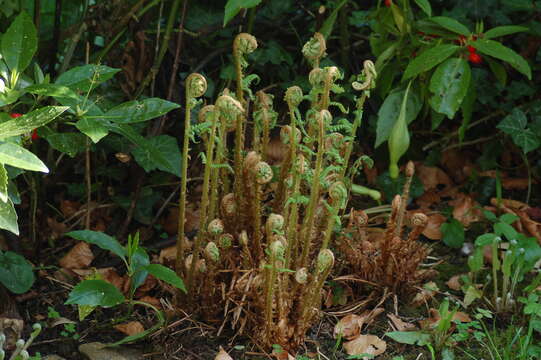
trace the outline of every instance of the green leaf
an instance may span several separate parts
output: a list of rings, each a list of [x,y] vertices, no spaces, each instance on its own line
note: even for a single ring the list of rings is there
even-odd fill
[[[115,286],[103,280],[86,280],[79,283],[70,293],[68,299],[64,304],[72,304],[93,306],[110,307],[118,305],[125,301],[125,298]]]
[[[147,172],[157,169],[168,172],[181,177],[181,160],[181,153],[176,139],[167,135],[160,135],[148,139],[148,147],[142,147],[135,148],[132,152],[137,163]],[[163,166],[156,162],[155,155],[158,153],[167,162],[168,166]],[[149,148],[153,148],[152,152],[148,151]]]
[[[463,246],[465,239],[465,233],[463,225],[456,219],[452,218],[448,222],[441,225],[442,241],[448,246],[454,248],[459,248]]]
[[[486,57],[485,59],[489,66],[492,72],[495,76],[498,81],[504,86],[506,85],[507,81],[507,72],[505,68],[501,63],[494,60],[489,57]]]
[[[525,154],[541,146],[541,137],[533,132],[532,130],[526,128],[527,124],[527,118],[523,111],[517,108],[516,108],[498,124],[496,127],[512,137],[513,141],[517,146],[521,147]]]
[[[87,117],[82,117],[74,126],[80,131],[91,139],[95,144],[108,134],[108,128],[105,126],[103,121],[99,119],[91,118]]]
[[[396,331],[392,332],[388,332],[384,334],[397,342],[405,344],[423,346],[431,343],[431,335],[429,334],[418,331]]]
[[[392,91],[385,99],[378,112],[375,148],[379,146],[388,139],[392,129],[397,121],[406,90],[400,90],[398,91]],[[422,108],[422,104],[416,92],[410,89],[409,95],[407,99],[406,114],[406,120],[409,125],[417,116]]]
[[[131,292],[134,293],[137,288],[144,283],[149,271],[146,270],[146,268],[150,263],[149,256],[143,248],[138,248],[133,255],[130,261],[131,271],[134,275],[132,277],[131,288]]]
[[[513,25],[510,25],[506,26],[498,26],[491,29],[485,32],[483,38],[486,39],[490,39],[494,38],[508,35],[520,32],[524,32],[530,30],[526,27]]]
[[[180,277],[172,270],[164,266],[157,264],[150,264],[144,268],[152,275],[158,279],[176,287],[181,290],[185,293],[187,292],[184,283]]]
[[[473,254],[468,257],[468,265],[470,269],[471,272],[475,272],[479,271],[482,267],[484,263],[484,250],[482,246],[477,246],[477,241],[476,244],[477,247],[474,250]]]
[[[35,280],[31,264],[22,256],[12,252],[9,251],[5,252],[0,252],[0,282],[9,290],[14,293],[19,294],[24,293],[30,289]]]
[[[483,298],[482,297],[482,291],[473,285],[469,285],[471,286],[468,286],[465,292],[464,299],[464,304],[466,307],[470,305],[477,299]],[[481,258],[482,260],[482,255]]]
[[[76,93],[68,87],[66,86],[55,84],[39,84],[37,85],[32,85],[25,88],[24,89],[26,92],[42,96],[47,96],[64,98],[68,98],[77,99],[78,97]]]
[[[17,101],[24,93],[24,91],[20,91],[12,89],[7,89],[6,87],[5,92],[0,92],[0,107],[2,107],[13,103]]]
[[[125,124],[143,122],[158,117],[167,113],[172,110],[181,107],[178,104],[157,98],[150,98],[139,101],[132,101],[121,104],[113,108],[104,114],[105,119],[121,124]]]
[[[3,164],[0,164],[0,201],[4,203],[8,201],[9,197],[8,188],[8,175],[6,170]]]
[[[48,135],[43,136],[51,146],[53,148],[73,158],[79,153],[84,151],[86,147],[86,135],[79,133],[56,133],[51,131]]]
[[[459,140],[460,144],[464,140],[465,134],[467,130],[471,120],[474,108],[474,106],[477,96],[477,91],[474,82],[470,80],[470,83],[466,95],[463,100],[461,105],[462,117],[462,122],[458,132]]]
[[[18,145],[14,143],[0,143],[0,163],[27,170],[44,172],[48,173],[49,171],[45,164],[34,154],[23,147]]]
[[[497,222],[499,223],[494,224],[494,230],[496,234],[501,236],[502,235],[509,240],[517,239],[518,233],[511,225],[504,222]]]
[[[479,39],[471,43],[471,45],[483,54],[488,55],[506,62],[510,64],[514,68],[518,71],[525,75],[530,81],[532,77],[531,69],[527,61],[513,50],[507,47],[496,41],[484,39]]]
[[[516,215],[508,213],[507,213],[505,214],[504,214],[499,217],[499,221],[510,225],[512,224],[520,218]]]
[[[31,17],[27,13],[23,11],[15,19],[2,37],[1,45],[3,58],[10,70],[22,73],[29,65],[37,49],[37,32]]]
[[[347,0],[341,0],[335,7],[327,18],[324,22],[319,30],[320,33],[327,39],[330,35],[331,34],[339,12],[342,7],[349,1]]]
[[[403,156],[409,147],[410,142],[410,138],[406,120],[407,100],[411,84],[411,80],[406,90],[401,106],[400,112],[398,118],[391,131],[388,139],[389,159],[390,157],[389,173],[391,178],[395,179],[399,176],[398,163],[399,159]]]
[[[126,253],[125,249],[115,238],[103,233],[89,230],[79,230],[67,233],[66,235],[80,241],[84,241],[96,245],[105,250],[110,251],[125,260]]]
[[[230,20],[236,16],[241,9],[246,9],[254,7],[260,4],[262,0],[228,0],[225,6],[225,9],[223,25],[224,27]]]
[[[430,105],[436,112],[445,114],[451,120],[460,107],[465,96],[466,96],[471,79],[471,70],[466,60],[462,58],[451,58],[439,65],[432,76],[429,89],[434,94],[430,99]]]
[[[102,65],[89,64],[83,66],[75,67],[65,72],[59,76],[55,83],[59,85],[64,85],[75,91],[87,92],[96,87],[103,82],[112,78],[121,69],[117,69]]]
[[[437,16],[439,17],[433,17],[428,20],[430,20],[436,23],[447,30],[461,35],[468,36],[471,34],[470,30],[464,25],[456,20],[452,18],[441,16]]]
[[[17,215],[15,211],[14,206],[10,198],[7,202],[0,202],[0,229],[4,229],[9,231],[15,234],[15,235],[19,235],[19,230],[17,220]]]
[[[415,2],[423,11],[429,17],[433,16],[432,15],[432,9],[429,1],[427,0],[415,0]]]
[[[475,246],[480,247],[486,246],[487,245],[491,245],[494,241],[496,239],[497,235],[493,233],[487,233],[485,234],[479,235],[475,241]]]
[[[46,106],[14,119],[1,123],[0,124],[0,140],[10,137],[28,133],[39,127],[49,123],[68,109],[68,107],[60,106]]]
[[[404,80],[406,80],[431,69],[435,66],[439,64],[455,53],[460,47],[456,45],[446,44],[441,44],[443,45],[438,45],[427,50],[426,50],[413,59],[407,66],[403,76]]]

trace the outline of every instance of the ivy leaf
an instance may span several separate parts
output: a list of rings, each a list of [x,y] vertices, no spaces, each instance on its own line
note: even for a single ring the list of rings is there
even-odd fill
[[[541,146],[541,137],[533,132],[531,129],[526,128],[527,124],[527,118],[523,111],[515,107],[512,112],[512,113],[505,117],[496,127],[512,137],[513,141],[517,146],[521,147],[525,154]]]
[[[413,59],[407,66],[403,76],[404,80],[411,78],[421,73],[429,70],[444,61],[456,52],[460,47],[456,45],[446,44],[438,45],[427,50],[426,50]]]
[[[499,59],[508,63],[514,68],[526,76],[530,81],[532,77],[531,69],[527,61],[521,56],[513,50],[507,47],[496,41],[485,39],[478,39],[470,44],[480,52],[486,55]]]
[[[102,280],[86,280],[79,283],[70,293],[68,299],[64,304],[72,304],[93,306],[110,307],[117,305],[125,301],[124,297],[116,287],[110,283]]]
[[[146,172],[149,172],[158,169],[180,176],[181,171],[180,166],[181,153],[176,139],[167,135],[160,135],[148,139],[148,143],[151,148],[153,148],[153,152],[149,152],[145,147],[136,147],[132,152],[137,163],[143,167]],[[155,156],[154,154],[159,153],[167,163],[167,167],[155,161]]]
[[[452,18],[441,16],[437,16],[439,17],[433,17],[429,19],[447,30],[462,35],[467,36],[471,34],[471,31],[464,25],[456,20]]]
[[[440,64],[432,76],[429,89],[434,94],[430,99],[430,105],[436,112],[445,114],[449,119],[453,118],[456,112],[460,107],[465,96],[466,96],[471,79],[471,70],[466,60],[461,58],[451,58]]]
[[[236,16],[241,9],[246,9],[254,7],[260,4],[262,0],[228,0],[225,6],[225,11],[223,25],[224,27],[230,20]]]

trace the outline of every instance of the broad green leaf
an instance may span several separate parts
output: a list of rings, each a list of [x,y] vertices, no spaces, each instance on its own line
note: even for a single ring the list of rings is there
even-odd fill
[[[3,58],[10,70],[22,73],[29,65],[37,49],[37,32],[31,17],[27,13],[23,11],[15,19],[2,37],[1,44]]]
[[[104,123],[98,119],[86,117],[82,117],[74,126],[80,131],[91,139],[95,144],[108,134],[108,130]]]
[[[43,136],[51,146],[53,148],[73,158],[79,153],[84,151],[86,147],[86,135],[79,133],[55,133],[51,131],[48,135]]]
[[[172,110],[181,107],[178,104],[157,98],[150,98],[139,101],[132,101],[121,104],[113,108],[105,113],[104,116],[107,120],[110,120],[120,124],[125,124],[143,122],[158,117],[167,113]]]
[[[467,36],[471,34],[470,30],[464,25],[456,20],[452,18],[441,16],[437,16],[439,17],[432,17],[428,20],[430,20],[436,23],[447,30],[462,35]]]
[[[148,139],[148,144],[153,150],[153,152],[149,152],[147,148],[141,147],[136,148],[132,152],[137,163],[147,172],[157,169],[171,173],[175,175],[180,176],[181,155],[179,147],[176,139],[167,135],[160,135]],[[156,153],[160,153],[163,158],[167,161],[168,165],[167,167],[162,166],[156,162],[154,157]]]
[[[435,66],[439,64],[455,53],[460,47],[456,45],[446,44],[441,44],[443,45],[438,45],[427,50],[426,50],[413,59],[408,65],[404,73],[403,78],[406,80],[431,69]]]
[[[7,89],[6,87],[5,92],[0,92],[0,107],[2,107],[11,104],[15,102],[23,95],[24,95],[24,91],[22,91],[11,89]]]
[[[388,139],[392,129],[397,121],[406,90],[400,90],[398,91],[392,91],[385,99],[378,112],[376,139],[375,147],[379,146]],[[410,89],[409,95],[407,99],[406,114],[406,120],[409,125],[417,116],[422,108],[422,104],[416,92]]]
[[[541,137],[539,134],[535,134],[532,130],[526,128],[527,124],[527,120],[526,116],[522,110],[515,108],[512,113],[506,116],[496,127],[512,137],[514,143],[521,148],[526,153],[536,149],[541,146]]]
[[[34,85],[29,86],[24,89],[26,92],[42,96],[46,96],[66,98],[70,98],[77,99],[77,94],[72,90],[66,86],[55,84],[40,84]]]
[[[429,0],[415,0],[415,2],[423,11],[429,17],[433,16],[432,15],[432,9]]]
[[[331,34],[339,12],[342,7],[349,1],[347,0],[341,0],[334,8],[330,14],[324,22],[319,30],[320,33],[327,39],[330,35]]]
[[[400,112],[398,118],[391,131],[388,140],[389,157],[390,161],[389,168],[389,173],[391,178],[395,179],[399,176],[398,163],[399,159],[403,156],[409,147],[410,142],[410,138],[406,119],[407,101],[411,83],[410,81],[404,95],[401,106]]]
[[[520,32],[524,32],[530,30],[526,27],[513,25],[508,25],[510,26],[501,26],[495,27],[485,32],[483,36],[484,39],[490,39],[494,38],[508,35]]]
[[[400,7],[393,3],[392,3],[390,7],[391,11],[396,27],[399,31],[399,32],[403,34],[407,33],[407,29],[411,26],[406,22],[404,14]]]
[[[457,219],[451,218],[448,223],[443,223],[440,228],[441,229],[442,237],[443,242],[448,246],[452,248],[459,248],[463,246],[465,239],[465,233],[463,225]]]
[[[468,266],[471,272],[475,272],[479,271],[482,267],[484,263],[484,248],[483,246],[479,246],[476,241],[476,247],[474,250],[473,254],[468,257]]]
[[[125,260],[126,255],[126,251],[124,247],[114,238],[104,233],[88,230],[79,230],[68,233],[65,235],[73,238],[77,240],[84,241],[96,245],[101,248],[105,250],[110,251]]]
[[[44,125],[50,122],[67,110],[69,108],[62,106],[46,106],[14,119],[1,123],[0,124],[0,140],[10,137],[28,133],[39,127]]]
[[[6,170],[3,164],[0,164],[0,201],[4,203],[8,201],[9,197],[8,190],[8,175]]]
[[[451,58],[439,65],[432,76],[429,88],[433,95],[430,99],[430,105],[436,112],[445,114],[451,120],[460,107],[465,96],[466,96],[471,79],[471,70],[466,60],[462,58]]]
[[[516,239],[518,235],[517,231],[509,224],[503,222],[499,222],[495,224],[494,225],[494,230],[496,234],[501,236],[501,235],[505,236],[506,239],[511,240]]]
[[[59,85],[64,85],[75,91],[87,92],[103,82],[108,80],[121,70],[102,65],[89,64],[73,68],[60,75],[55,83]]]
[[[416,345],[423,346],[431,343],[431,338],[430,334],[418,331],[395,331],[393,332],[389,332],[385,333],[385,335],[396,341],[400,343],[412,345]]]
[[[148,273],[152,275],[158,279],[176,287],[186,293],[187,291],[185,287],[184,283],[180,277],[172,270],[162,265],[156,264],[151,264],[145,267]]]
[[[156,149],[154,145],[151,141],[151,139],[147,139],[136,132],[133,128],[126,124],[120,124],[112,123],[108,125],[109,130],[124,136],[135,144],[139,146],[144,153],[144,156],[152,161],[155,165],[157,167],[161,169],[167,169],[167,171],[177,175],[181,174],[171,162],[171,158],[166,156],[161,149]]]
[[[460,127],[458,131],[459,142],[462,142],[471,120],[474,108],[474,106],[477,96],[477,91],[474,82],[470,80],[470,83],[468,89],[461,106],[462,114],[462,122]]]
[[[30,289],[35,280],[31,264],[23,257],[13,252],[8,251],[6,252],[0,252],[0,282],[9,290],[14,293],[19,294],[24,293]]]
[[[378,74],[379,75],[384,66],[387,62],[387,60],[392,59],[398,47],[399,43],[393,43],[389,46],[378,56],[375,64],[376,70]],[[379,81],[379,76],[378,79]]]
[[[507,213],[505,214],[504,214],[499,217],[499,221],[510,225],[512,224],[520,218],[518,216],[514,214]]]
[[[471,45],[483,54],[488,55],[506,62],[510,64],[514,68],[518,71],[525,75],[530,81],[532,77],[531,69],[527,61],[521,56],[513,50],[507,47],[496,41],[483,39],[479,39],[471,43]]]
[[[136,289],[144,283],[147,276],[148,276],[148,272],[146,268],[150,263],[149,256],[143,248],[138,248],[133,255],[130,261],[131,266],[131,270],[129,270],[133,273],[131,285],[131,292],[134,293]]]
[[[493,233],[487,233],[477,237],[477,238],[475,241],[475,246],[480,247],[486,246],[487,245],[491,245],[494,241],[496,239],[497,235]]]
[[[466,307],[470,305],[477,299],[478,299],[482,298],[482,294],[483,295],[481,290],[472,285],[470,285],[465,292],[464,300],[464,304]]]
[[[254,7],[260,4],[262,0],[228,0],[225,6],[225,9],[223,25],[224,26],[233,18],[238,14],[241,9],[246,9]]]
[[[118,305],[125,301],[125,298],[115,286],[103,280],[84,280],[74,287],[74,288],[70,293],[68,298],[65,304],[72,304],[93,306],[110,307]]]
[[[0,163],[27,170],[44,172],[48,173],[49,171],[45,164],[34,154],[23,147],[18,145],[14,143],[9,143],[0,143]]]

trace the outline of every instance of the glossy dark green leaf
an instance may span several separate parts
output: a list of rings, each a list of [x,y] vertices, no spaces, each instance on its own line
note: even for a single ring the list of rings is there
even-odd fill
[[[430,100],[430,105],[436,112],[444,114],[451,120],[460,107],[467,93],[471,79],[471,70],[469,65],[465,59],[461,58],[450,58],[438,66],[431,78],[429,89],[433,94]]]
[[[49,171],[46,165],[35,155],[31,152],[25,148],[21,146],[14,143],[6,142],[4,143],[0,143],[0,163],[5,164],[22,169],[34,171],[38,171],[48,173]]]
[[[37,32],[32,19],[27,13],[23,11],[15,19],[2,37],[1,43],[2,55],[3,58],[10,70],[20,73],[26,69],[30,63],[37,49],[37,45],[38,41],[37,36]]]
[[[442,44],[430,48],[426,50],[410,61],[408,65],[405,70],[403,77],[406,80],[410,78],[414,77],[419,74],[427,71],[444,61],[455,53],[460,47],[456,45],[446,44]]]
[[[84,280],[77,285],[70,293],[68,299],[64,304],[71,304],[95,306],[110,307],[118,305],[125,301],[124,297],[116,287],[110,283],[102,280]]]
[[[484,33],[483,38],[488,39],[504,36],[520,32],[524,32],[530,30],[526,27],[513,25],[508,25],[506,26],[498,26],[493,28],[489,30]]]
[[[5,252],[0,252],[0,282],[9,290],[14,293],[19,294],[28,291],[33,284],[35,280],[31,264],[22,256],[12,252],[9,251]]]
[[[150,148],[141,146],[133,150],[132,152],[137,163],[143,167],[146,172],[149,172],[158,169],[180,176],[181,155],[177,140],[171,136],[165,135],[160,135],[148,139],[148,146],[154,150],[151,152],[147,150]],[[164,166],[157,163],[155,157],[158,152],[168,165]]]
[[[75,91],[87,92],[105,81],[109,80],[120,70],[103,65],[98,65],[90,64],[72,68],[59,76],[55,83],[59,85],[64,85]]]
[[[485,39],[478,39],[470,44],[475,48],[481,53],[485,54],[504,61],[510,64],[514,68],[518,71],[525,75],[530,81],[532,77],[531,69],[527,61],[521,56],[513,50],[507,47],[496,41]]]
[[[65,235],[73,238],[77,240],[84,241],[95,245],[105,250],[111,251],[111,252],[124,259],[126,255],[126,251],[124,247],[114,238],[104,233],[95,231],[87,230],[79,230],[68,233]]]
[[[441,16],[433,17],[428,20],[434,22],[439,25],[445,29],[458,34],[465,36],[471,35],[471,31],[464,25],[458,21],[452,18]]]
[[[150,260],[148,255],[143,248],[138,248],[133,255],[130,261],[131,267],[131,272],[134,274],[132,278],[131,288],[132,294],[140,286],[143,284],[148,274],[146,267],[150,264]]]
[[[429,0],[415,0],[415,2],[423,11],[429,17],[433,16],[432,15],[432,9]]]
[[[262,0],[228,0],[225,6],[224,18],[223,25],[224,26],[233,18],[238,14],[241,9],[246,9],[254,7],[260,4]]]
[[[95,144],[99,141],[109,133],[108,129],[102,120],[94,118],[86,117],[82,117],[74,126],[80,131],[91,139]]]
[[[22,116],[2,123],[0,123],[0,139],[4,139],[10,137],[28,133],[39,127],[44,125],[52,121],[68,109],[67,107],[61,106],[46,106],[33,111]]]
[[[55,84],[39,84],[37,85],[32,85],[25,88],[26,92],[38,95],[56,97],[77,99],[77,95],[69,87],[61,85]]]
[[[45,138],[51,147],[73,158],[79,153],[83,152],[86,147],[86,135],[79,133],[57,133],[51,132],[48,134],[41,137]]]
[[[176,287],[186,293],[187,291],[184,284],[183,280],[172,270],[162,265],[156,264],[151,264],[145,267],[148,273],[152,275],[158,279]]]
[[[150,98],[139,101],[135,100],[121,104],[111,109],[104,114],[105,119],[121,124],[125,124],[143,122],[158,117],[167,113],[172,110],[181,107],[178,104],[157,98]]]

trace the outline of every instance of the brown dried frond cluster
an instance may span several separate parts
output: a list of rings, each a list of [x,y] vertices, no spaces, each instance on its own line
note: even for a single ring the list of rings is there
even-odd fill
[[[384,232],[378,233],[374,236],[368,232],[368,215],[362,210],[351,210],[349,222],[345,234],[339,241],[339,247],[346,259],[353,275],[360,279],[388,289],[396,293],[407,292],[411,290],[429,275],[428,271],[420,269],[419,265],[425,260],[429,252],[429,248],[417,240],[429,221],[426,214],[416,213],[411,216],[409,233],[405,235],[405,229],[406,206],[408,201],[411,182],[414,172],[414,162],[409,162],[406,167],[406,181],[402,195],[396,195],[392,202],[392,209]]]

